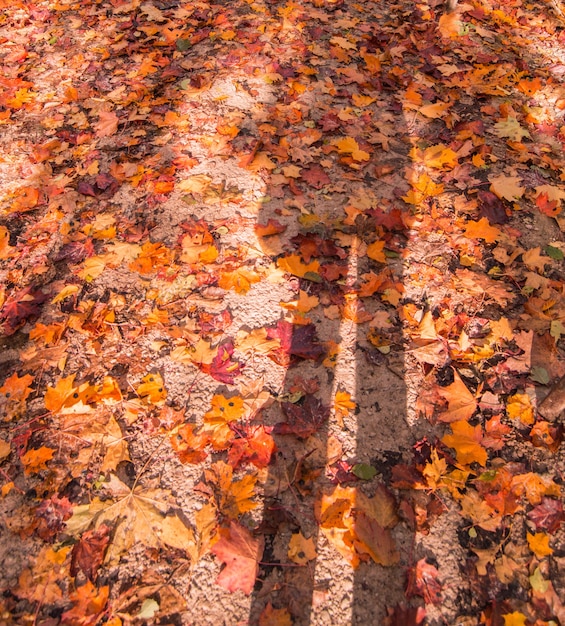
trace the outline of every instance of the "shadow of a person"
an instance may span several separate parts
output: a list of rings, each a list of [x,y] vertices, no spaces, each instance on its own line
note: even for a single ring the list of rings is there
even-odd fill
[[[286,306],[289,315],[270,334],[282,341],[277,362],[288,368],[282,389],[274,390],[279,399],[264,415],[265,423],[273,427],[278,452],[266,478],[263,518],[256,532],[264,535],[266,547],[250,611],[250,623],[268,623],[273,610],[287,610],[296,624],[327,623],[329,606],[338,606],[339,624],[382,623],[387,605],[402,601],[405,569],[411,542],[405,535],[402,558],[391,529],[397,524],[393,498],[382,481],[391,477],[387,462],[398,457],[413,444],[406,420],[406,394],[403,372],[402,332],[397,307],[402,297],[402,253],[406,240],[405,204],[398,198],[407,191],[404,175],[409,144],[402,106],[395,95],[406,87],[390,66],[384,86],[376,69],[389,46],[373,25],[382,16],[373,5],[367,13],[351,6],[338,9],[331,15],[303,3],[284,15],[277,57],[267,69],[276,79],[276,102],[270,103],[260,149],[279,158],[279,169],[266,179],[266,189],[257,231],[264,251],[291,277],[297,298]],[[304,64],[296,65],[295,48],[304,52]],[[375,597],[387,588],[386,598],[375,604]],[[342,37],[347,22],[349,40]]]

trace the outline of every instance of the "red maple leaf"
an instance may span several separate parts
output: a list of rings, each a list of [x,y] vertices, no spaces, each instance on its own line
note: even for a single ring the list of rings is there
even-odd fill
[[[211,364],[201,364],[200,366],[203,371],[211,375],[214,379],[226,384],[234,384],[236,376],[241,374],[243,367],[241,363],[232,359],[234,349],[233,342],[230,340],[219,346],[218,351]]]
[[[306,396],[305,400],[300,404],[296,404],[288,402],[282,403],[282,408],[288,421],[282,423],[276,424],[273,432],[280,435],[293,434],[300,438],[304,439],[319,431],[327,420],[329,416],[330,411],[329,407],[324,405],[321,401],[313,396]]]
[[[40,291],[28,287],[8,297],[4,305],[0,311],[0,335],[9,336],[13,334],[26,323],[26,321],[39,315],[40,305],[47,299],[47,295]]]
[[[98,570],[103,562],[106,550],[110,540],[110,534],[111,528],[105,524],[101,524],[97,529],[87,531],[83,533],[79,542],[73,548],[72,552],[70,572],[72,576],[76,576],[81,570],[90,581],[95,582],[98,575]]]
[[[406,594],[409,597],[416,595],[423,597],[426,604],[439,604],[441,601],[441,586],[437,578],[439,573],[436,567],[428,563],[425,558],[422,558],[409,570]]]
[[[527,517],[535,524],[537,531],[541,530],[545,530],[551,534],[556,533],[565,517],[562,502],[550,498],[544,497],[541,503],[528,513]]]
[[[228,462],[234,468],[246,462],[251,463],[260,469],[267,467],[275,450],[275,443],[270,433],[273,428],[266,428],[261,425],[248,425],[243,427],[237,427],[241,437],[233,441],[228,453]]]
[[[319,164],[314,164],[308,168],[301,171],[301,176],[308,184],[316,189],[321,189],[324,185],[330,184],[331,180],[323,168]]]

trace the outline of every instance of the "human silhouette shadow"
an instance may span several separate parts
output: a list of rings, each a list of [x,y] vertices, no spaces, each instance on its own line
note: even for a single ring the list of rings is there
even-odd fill
[[[295,624],[318,623],[330,607],[340,615],[340,624],[382,623],[386,607],[401,601],[411,542],[408,531],[381,528],[393,553],[384,565],[372,559],[359,531],[351,530],[341,556],[336,551],[328,507],[342,488],[351,499],[348,522],[352,528],[361,527],[363,494],[380,502],[395,502],[385,484],[390,478],[390,462],[399,459],[412,445],[412,434],[406,420],[406,391],[403,373],[403,338],[398,306],[402,298],[402,255],[406,244],[409,207],[401,198],[409,190],[404,178],[410,144],[402,104],[398,96],[404,85],[391,77],[386,85],[372,73],[371,65],[390,45],[370,23],[380,18],[376,8],[363,16],[362,57],[341,56],[331,38],[341,36],[341,28],[302,13],[298,42],[292,42],[292,27],[281,28],[282,54],[268,68],[277,78],[274,101],[262,115],[269,119],[253,157],[262,151],[281,159],[280,171],[264,177],[266,187],[257,229],[261,247],[286,273],[294,288],[296,299],[286,305],[288,313],[270,333],[283,344],[276,358],[287,370],[282,387],[271,391],[278,399],[261,417],[272,428],[278,450],[265,478],[263,515],[255,533],[264,536],[266,545],[250,609],[250,624],[267,623],[272,610],[287,609]],[[337,23],[362,16],[353,7],[343,7],[332,14]],[[299,72],[292,44],[306,51],[315,46],[316,54],[308,53]],[[313,10],[308,3],[298,5],[304,12]],[[374,603],[386,588],[387,598]]]

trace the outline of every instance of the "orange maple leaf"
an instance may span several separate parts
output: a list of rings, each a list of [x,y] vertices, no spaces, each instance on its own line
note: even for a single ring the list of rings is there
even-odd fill
[[[109,586],[104,586],[97,589],[89,579],[85,584],[79,587],[73,592],[71,592],[69,598],[73,604],[72,608],[62,614],[61,624],[68,624],[74,626],[93,626],[99,621],[100,615],[105,610],[109,595]]]
[[[195,432],[195,424],[184,424],[174,431],[170,437],[172,446],[177,454],[180,461],[185,464],[197,464],[204,460],[207,456],[205,449],[209,441],[208,437],[204,434],[199,432]]]
[[[499,229],[491,225],[486,217],[484,217],[477,221],[470,220],[466,225],[466,228],[464,234],[467,238],[483,239],[486,243],[494,243],[499,238],[501,233]]]
[[[10,246],[9,242],[10,238],[10,233],[6,227],[0,225],[0,259],[6,259],[10,257],[13,253],[15,249],[14,247]]]
[[[457,371],[454,370],[454,381],[450,386],[438,388],[438,393],[447,400],[448,405],[447,409],[438,416],[439,421],[446,422],[456,422],[460,420],[468,420],[474,413],[477,406],[477,402],[475,397],[468,389],[462,380]]]
[[[98,123],[94,125],[96,132],[97,137],[104,137],[112,135],[116,133],[118,126],[119,119],[114,112],[100,111],[99,114],[99,119]]]
[[[481,445],[482,437],[482,430],[480,425],[473,427],[465,421],[459,421],[451,423],[452,434],[445,435],[441,441],[455,450],[458,462],[463,465],[468,465],[474,462],[478,462],[481,466],[485,466],[488,457],[486,449]]]
[[[24,467],[24,471],[26,475],[32,474],[40,471],[46,469],[46,463],[52,459],[54,454],[55,450],[42,445],[39,449],[31,449],[21,456],[20,459]]]
[[[260,275],[244,266],[231,271],[222,272],[218,284],[220,288],[228,290],[232,289],[238,293],[247,293],[251,287],[251,285],[260,281]]]
[[[0,389],[0,393],[4,395],[12,402],[24,402],[32,390],[30,386],[34,379],[34,377],[28,374],[20,377],[15,373],[6,379],[4,383]]]
[[[221,513],[232,519],[234,519],[247,512],[257,507],[258,503],[253,501],[255,486],[257,479],[256,474],[246,474],[239,480],[233,480],[233,468],[222,461],[218,461],[204,471],[207,482],[215,486],[215,494],[217,506]]]

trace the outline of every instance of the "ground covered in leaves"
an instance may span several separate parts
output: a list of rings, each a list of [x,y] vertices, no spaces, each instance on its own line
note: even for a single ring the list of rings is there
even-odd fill
[[[480,624],[512,626],[565,624],[565,532],[562,500],[565,318],[564,236],[565,164],[565,33],[558,3],[515,0],[465,2],[447,16],[438,1],[424,2],[101,0],[0,0],[0,277],[0,525],[1,625],[357,625]]]

